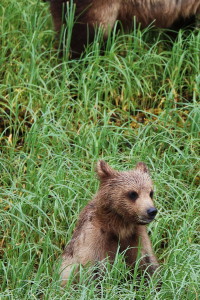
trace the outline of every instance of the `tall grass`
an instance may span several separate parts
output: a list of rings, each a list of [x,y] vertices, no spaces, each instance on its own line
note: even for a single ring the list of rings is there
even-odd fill
[[[172,43],[165,33],[151,29],[121,35],[116,32],[109,37],[105,55],[100,55],[100,42],[101,37],[97,35],[95,43],[88,48],[80,60],[69,60],[66,53],[62,60],[55,48],[54,34],[47,3],[28,1],[1,0],[0,8],[0,33],[1,37],[0,76],[0,187],[1,233],[1,270],[2,276],[0,298],[6,299],[126,299],[198,299],[199,291],[199,227],[199,117],[200,65],[199,61],[200,35],[198,31],[188,32],[179,32],[178,37]],[[120,169],[131,169],[137,161],[145,161],[151,170],[156,188],[156,205],[159,210],[157,220],[150,225],[149,229],[156,254],[161,262],[160,275],[162,279],[162,288],[156,291],[156,277],[146,283],[145,277],[135,272],[130,279],[130,271],[124,263],[124,255],[119,253],[113,267],[107,261],[105,275],[100,282],[92,280],[88,268],[82,268],[80,282],[76,285],[69,283],[66,289],[61,290],[56,269],[63,248],[71,236],[79,213],[98,188],[98,184],[94,171],[95,162],[102,157],[114,167]]]

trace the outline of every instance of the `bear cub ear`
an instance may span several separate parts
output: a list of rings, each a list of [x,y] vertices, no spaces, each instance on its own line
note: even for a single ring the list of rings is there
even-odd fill
[[[146,164],[142,162],[138,162],[135,169],[145,173],[148,173],[149,175],[149,171],[148,168]]]
[[[96,171],[99,178],[100,179],[104,179],[114,176],[116,173],[116,171],[111,168],[105,161],[101,160],[97,162]]]

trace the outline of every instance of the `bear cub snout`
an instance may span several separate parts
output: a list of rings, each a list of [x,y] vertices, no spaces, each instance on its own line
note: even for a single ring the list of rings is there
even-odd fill
[[[133,269],[138,255],[138,250],[141,253],[140,264],[141,269],[147,269],[151,275],[159,266],[156,258],[153,252],[150,240],[145,226],[150,223],[155,217],[157,213],[157,209],[154,205],[153,198],[154,193],[153,188],[153,184],[147,166],[142,162],[137,163],[136,167],[129,171],[119,171],[112,169],[105,161],[101,160],[97,163],[96,170],[100,183],[99,189],[94,197],[81,212],[74,232],[71,240],[67,245],[63,253],[62,258],[61,273],[62,285],[65,285],[70,275],[72,269],[80,264],[84,265],[88,263],[94,264],[98,261],[103,261],[107,256],[112,264],[118,251],[125,251],[125,258],[128,265]]]

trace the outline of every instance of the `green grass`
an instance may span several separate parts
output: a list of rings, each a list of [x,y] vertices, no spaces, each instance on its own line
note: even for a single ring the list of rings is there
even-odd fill
[[[54,34],[47,4],[39,1],[11,0],[8,5],[7,0],[2,0],[0,7],[0,144],[0,155],[1,267],[1,299],[104,299],[198,299],[199,291],[200,266],[199,231],[200,227],[199,216],[199,126],[200,110],[199,106],[200,84],[200,31],[180,32],[175,42],[170,42],[165,33],[153,30],[137,31],[124,35],[115,34],[109,38],[105,55],[101,56],[98,42],[88,48],[85,55],[78,61],[69,61],[66,54],[61,60],[54,46]],[[114,167],[120,169],[130,169],[139,161],[145,161],[151,170],[156,188],[156,205],[160,211],[156,219],[149,227],[155,251],[161,264],[160,274],[163,284],[159,291],[155,291],[156,277],[147,283],[142,275],[138,279],[137,272],[129,279],[130,272],[124,263],[124,256],[119,254],[113,267],[106,263],[105,275],[100,282],[93,281],[88,269],[81,269],[80,283],[75,285],[70,282],[65,290],[61,290],[56,267],[63,248],[71,236],[79,213],[98,188],[98,184],[94,170],[95,164],[102,157]]]

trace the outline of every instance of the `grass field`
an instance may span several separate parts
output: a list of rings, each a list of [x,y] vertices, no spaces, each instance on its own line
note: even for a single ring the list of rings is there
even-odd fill
[[[200,32],[196,30],[192,32],[179,32],[177,39],[172,44],[166,33],[153,30],[134,31],[128,35],[113,34],[109,39],[105,55],[100,55],[98,40],[87,51],[85,56],[76,61],[68,60],[66,54],[61,60],[54,46],[54,34],[47,4],[39,1],[11,0],[2,0],[0,6],[0,166],[0,174],[1,268],[0,299],[156,299],[160,300],[171,299],[199,300],[200,262],[199,176],[200,82]],[[160,275],[163,283],[160,291],[155,289],[157,278],[147,283],[143,275],[138,276],[136,271],[130,280],[130,272],[124,263],[124,256],[119,254],[113,267],[107,263],[105,275],[100,283],[92,280],[88,269],[82,269],[80,281],[77,285],[69,283],[65,290],[60,288],[58,273],[56,267],[64,246],[71,237],[79,212],[92,197],[98,186],[94,170],[96,162],[102,157],[116,169],[130,169],[139,161],[145,161],[150,169],[155,185],[155,200],[159,213],[156,219],[149,227],[152,243],[161,265]]]

